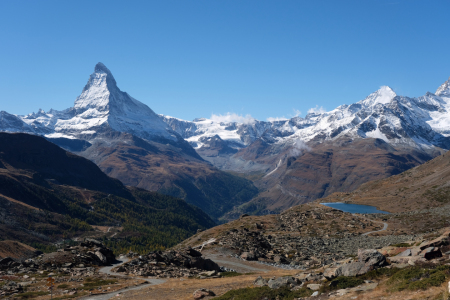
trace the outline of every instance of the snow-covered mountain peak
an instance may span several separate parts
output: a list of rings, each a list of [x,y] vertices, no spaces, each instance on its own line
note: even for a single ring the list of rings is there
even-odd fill
[[[32,113],[26,116],[17,116],[24,123],[22,124],[10,116],[4,117],[17,127],[27,128],[27,132],[31,132],[44,135],[48,137],[85,138],[90,135],[95,138],[95,133],[113,131],[130,133],[142,138],[150,140],[163,138],[174,141],[178,141],[179,137],[149,107],[135,99],[125,92],[120,91],[110,70],[103,63],[98,63],[95,68],[81,94],[76,99],[73,107],[62,111],[51,110],[46,113],[41,109],[36,113]],[[3,125],[0,129],[9,126]]]
[[[435,95],[443,97],[450,97],[450,78],[440,86],[437,90],[435,94]]]
[[[386,104],[390,102],[393,98],[397,96],[395,92],[388,86],[382,86],[375,92],[371,94],[365,99],[362,102],[368,106],[373,106],[379,104]]]
[[[92,108],[94,108],[99,111],[105,111],[109,110],[110,94],[115,92],[119,92],[116,82],[110,70],[103,64],[100,62],[94,67],[94,73],[91,74],[88,81],[83,90],[81,94],[75,101],[74,107],[76,111],[80,112]]]

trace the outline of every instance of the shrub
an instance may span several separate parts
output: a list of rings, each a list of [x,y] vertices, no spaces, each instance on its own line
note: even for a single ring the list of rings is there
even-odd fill
[[[305,287],[300,289],[296,291],[291,291],[289,288],[285,287],[277,289],[271,289],[265,285],[264,287],[246,288],[239,289],[230,291],[223,295],[213,299],[218,300],[258,300],[266,298],[270,299],[289,300],[293,300],[294,298],[307,297],[311,295],[312,291]]]
[[[444,265],[445,266],[440,266],[433,269],[429,268],[425,268],[418,266],[413,267],[400,270],[391,277],[388,281],[388,285],[392,286],[391,290],[395,291],[399,291],[407,289],[412,290],[418,290],[420,289],[425,290],[433,286],[439,286],[446,281],[450,274],[450,266]]]

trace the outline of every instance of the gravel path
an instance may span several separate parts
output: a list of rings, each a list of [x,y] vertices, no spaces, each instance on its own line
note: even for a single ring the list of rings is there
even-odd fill
[[[388,226],[388,223],[380,221],[376,221],[372,220],[370,221],[378,223],[383,223],[384,225],[384,227],[380,230],[372,231],[365,233],[361,234],[364,236],[364,235],[368,235],[372,233],[379,232],[387,230]]]
[[[360,218],[364,219],[369,220],[375,223],[383,223],[383,229],[372,231],[367,232],[360,235],[368,235],[375,232],[385,231],[387,228],[388,224],[386,222],[378,221],[370,220],[372,219],[362,217],[354,214],[354,216],[360,217]]]
[[[166,281],[162,279],[152,279],[150,280],[142,278],[136,277],[129,277],[129,276],[117,273],[111,271],[113,268],[129,261],[129,258],[121,258],[121,261],[116,263],[111,266],[104,267],[99,270],[100,273],[102,273],[114,276],[125,277],[133,279],[145,280],[147,283],[135,287],[127,288],[122,289],[117,291],[105,294],[97,295],[86,296],[79,299],[88,300],[106,300],[110,299],[114,297],[119,293],[123,294],[125,292],[139,290],[145,287],[162,284]]]

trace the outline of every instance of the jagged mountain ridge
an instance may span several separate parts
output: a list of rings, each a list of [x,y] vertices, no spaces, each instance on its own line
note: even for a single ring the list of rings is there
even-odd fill
[[[43,110],[23,116],[17,116],[4,112],[0,112],[0,131],[21,132],[44,136],[51,141],[67,150],[94,161],[106,174],[120,180],[125,184],[163,193],[185,199],[189,203],[197,205],[216,219],[236,205],[248,201],[258,192],[250,181],[242,180],[236,185],[238,177],[222,172],[201,158],[193,148],[179,134],[174,131],[156,114],[147,106],[120,90],[110,70],[103,63],[98,63],[81,93],[76,99],[73,107],[61,111],[51,110],[45,113]]]
[[[435,94],[429,93],[417,98],[412,98],[396,95],[391,88],[384,86],[361,101],[350,105],[342,105],[329,112],[312,112],[307,114],[305,118],[295,117],[287,120],[268,122],[248,118],[245,122],[225,122],[218,120],[201,118],[190,122],[167,116],[160,116],[170,127],[188,141],[198,150],[209,146],[209,139],[216,136],[225,141],[229,147],[237,149],[245,148],[258,139],[262,139],[266,142],[277,144],[292,145],[299,139],[305,142],[320,142],[333,140],[345,135],[350,135],[355,138],[379,138],[393,145],[407,145],[423,149],[435,147],[450,149],[449,135],[450,131],[446,128],[450,119],[450,79],[437,89]]]

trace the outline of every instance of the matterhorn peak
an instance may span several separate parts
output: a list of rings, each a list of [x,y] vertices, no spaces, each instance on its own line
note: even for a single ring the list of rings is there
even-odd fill
[[[94,70],[94,74],[97,73],[102,73],[106,74],[107,81],[111,81],[115,86],[116,84],[116,82],[111,72],[103,63],[99,62],[100,63],[97,63]]]
[[[111,72],[103,63],[99,62],[96,66],[81,94],[75,101],[72,111],[74,118],[69,121],[75,124],[65,125],[64,131],[67,128],[82,128],[87,132],[92,132],[91,128],[96,128],[100,126],[107,127],[120,132],[128,132],[144,138],[150,138],[156,136],[164,137],[173,140],[178,139],[170,132],[170,128],[146,105],[140,102],[118,88],[115,80]]]
[[[89,89],[93,86],[104,86],[104,88],[117,88],[117,84],[111,72],[103,63],[99,62],[100,63],[97,63],[94,69],[94,73],[91,74],[89,79],[82,92],[82,93]]]
[[[98,62],[95,67],[94,72],[102,72],[111,74],[110,70],[102,63],[100,62]]]
[[[110,94],[116,92],[120,91],[117,86],[117,84],[111,72],[103,63],[100,62],[96,64],[94,69],[94,73],[91,74],[87,83],[84,88],[80,96],[76,99],[74,107],[79,111],[80,109],[83,110],[95,107],[100,110],[108,109],[108,107],[110,100]]]
[[[435,95],[443,97],[450,97],[450,78],[440,86],[436,91]]]

